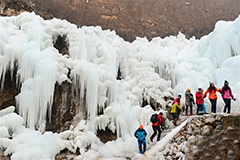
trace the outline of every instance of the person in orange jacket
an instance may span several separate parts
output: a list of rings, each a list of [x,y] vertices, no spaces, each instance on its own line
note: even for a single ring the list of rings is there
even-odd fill
[[[218,89],[215,87],[213,82],[210,82],[210,86],[209,87],[205,92],[202,97],[203,98],[205,98],[207,93],[209,93],[209,96],[208,97],[210,101],[212,106],[211,107],[211,111],[212,113],[216,113],[217,98],[216,92],[220,92],[219,89]]]

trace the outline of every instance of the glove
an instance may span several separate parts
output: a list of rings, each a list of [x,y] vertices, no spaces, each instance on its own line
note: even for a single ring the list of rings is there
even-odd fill
[[[236,101],[236,98],[233,98],[234,101]]]

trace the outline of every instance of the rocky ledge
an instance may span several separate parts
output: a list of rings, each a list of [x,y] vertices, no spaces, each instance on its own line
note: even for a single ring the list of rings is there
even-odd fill
[[[163,152],[165,157],[171,157],[171,159],[178,159],[180,156],[185,155],[185,159],[194,160],[240,160],[240,115],[232,115],[214,114],[211,115],[201,116],[193,116],[189,121],[186,126],[181,129],[181,130],[174,138],[170,143],[172,144],[167,147]]]

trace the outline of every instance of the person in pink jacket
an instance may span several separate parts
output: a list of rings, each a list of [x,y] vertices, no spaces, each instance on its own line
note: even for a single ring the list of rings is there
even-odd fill
[[[229,82],[226,80],[225,80],[224,85],[220,90],[221,95],[222,93],[222,97],[225,103],[225,106],[223,111],[225,114],[227,109],[227,113],[230,113],[231,107],[231,97],[234,101],[236,100],[233,95],[230,87],[229,86]]]

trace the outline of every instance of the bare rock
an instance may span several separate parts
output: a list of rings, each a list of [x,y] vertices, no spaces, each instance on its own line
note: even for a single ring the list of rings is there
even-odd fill
[[[197,127],[197,128],[194,129],[194,135],[196,135],[200,134],[201,130],[201,129]]]
[[[197,136],[196,137],[196,145],[199,146],[203,145],[205,141],[205,140],[204,136],[199,135]]]
[[[227,153],[228,157],[233,157],[235,154],[236,153],[232,150],[229,150]]]
[[[217,156],[216,155],[215,160],[222,160],[222,157],[221,156]]]
[[[213,129],[213,127],[208,125],[205,125],[202,129],[202,135],[210,135],[210,134]]]
[[[188,138],[188,140],[191,144],[195,144],[196,142],[196,137],[194,136],[192,136]]]
[[[213,118],[206,118],[205,121],[206,124],[211,124],[216,120]]]
[[[200,151],[197,146],[193,146],[192,153],[194,156],[199,154]]]
[[[202,121],[198,120],[196,122],[196,126],[198,127],[202,127],[204,124]]]
[[[221,121],[223,117],[222,115],[218,114],[217,115],[215,118],[217,121]]]
[[[4,156],[4,150],[3,152],[0,148],[0,159],[3,160],[10,160],[10,157],[8,156]]]

